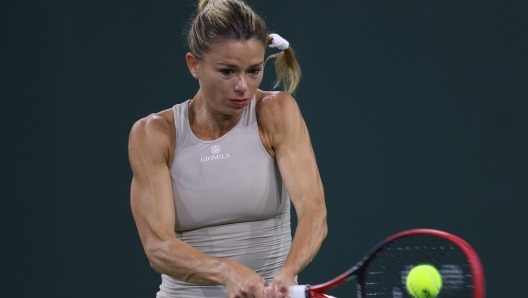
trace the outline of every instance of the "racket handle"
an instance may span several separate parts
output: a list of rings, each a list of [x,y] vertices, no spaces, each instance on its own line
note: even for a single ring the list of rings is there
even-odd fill
[[[297,285],[293,286],[290,286],[288,289],[288,296],[291,298],[307,298],[307,286],[305,285]]]

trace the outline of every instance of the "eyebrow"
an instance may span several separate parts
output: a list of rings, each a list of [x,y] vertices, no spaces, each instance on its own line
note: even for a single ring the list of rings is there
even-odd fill
[[[225,63],[216,63],[217,65],[221,65],[226,66],[232,68],[238,68],[238,66],[236,65]],[[263,60],[262,62],[252,65],[249,67],[254,67],[262,65],[264,62]]]

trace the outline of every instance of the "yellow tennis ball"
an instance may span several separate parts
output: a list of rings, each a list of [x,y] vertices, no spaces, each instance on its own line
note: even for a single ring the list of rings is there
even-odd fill
[[[415,267],[411,269],[407,276],[406,282],[407,290],[413,297],[418,298],[432,298],[436,297],[439,293],[441,289],[442,285],[442,278],[438,270],[434,266],[430,265],[423,264]]]

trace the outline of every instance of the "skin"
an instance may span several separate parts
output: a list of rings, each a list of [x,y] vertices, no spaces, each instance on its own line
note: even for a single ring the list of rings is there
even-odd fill
[[[196,136],[203,140],[215,140],[231,130],[240,118],[249,101],[241,105],[234,104],[232,99],[251,98],[256,94],[258,123],[261,141],[268,152],[277,162],[285,185],[297,213],[298,223],[290,251],[284,264],[269,285],[254,271],[234,261],[208,256],[177,238],[175,234],[175,213],[169,168],[173,158],[176,137],[172,109],[150,115],[136,122],[132,128],[129,140],[129,157],[133,173],[131,189],[131,205],[133,214],[144,249],[151,265],[157,271],[182,281],[206,285],[219,284],[225,285],[228,297],[286,297],[288,287],[296,284],[294,277],[313,259],[327,233],[326,212],[323,189],[306,125],[294,98],[283,92],[268,92],[257,89],[263,77],[264,47],[260,41],[252,39],[245,41],[225,40],[214,45],[210,52],[200,59],[188,52],[186,59],[190,72],[198,76],[200,88],[189,106],[191,129]]]

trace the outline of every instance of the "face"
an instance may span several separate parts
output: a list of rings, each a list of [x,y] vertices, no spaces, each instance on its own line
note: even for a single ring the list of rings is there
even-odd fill
[[[263,73],[265,49],[262,43],[254,38],[246,41],[226,40],[215,44],[209,53],[205,54],[202,60],[196,60],[192,54],[187,54],[187,60],[191,73],[197,73],[199,80],[201,93],[203,97],[204,103],[207,107],[225,114],[235,114],[246,107],[251,99],[255,94],[263,78]]]

